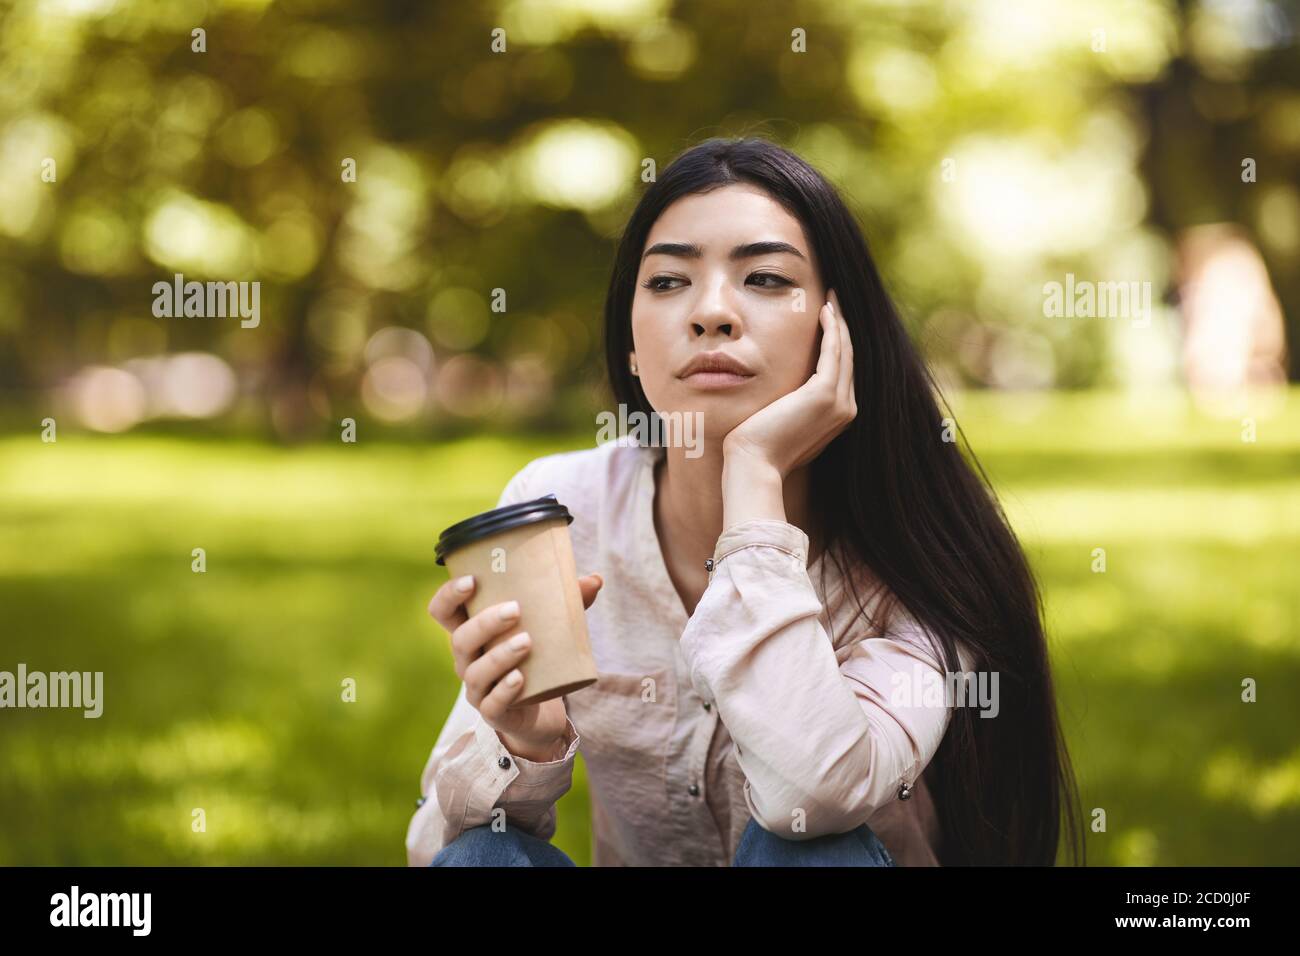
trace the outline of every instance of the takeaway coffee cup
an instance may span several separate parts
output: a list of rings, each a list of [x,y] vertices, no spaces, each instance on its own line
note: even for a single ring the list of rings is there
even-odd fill
[[[465,609],[471,616],[488,606],[511,600],[518,601],[521,615],[515,627],[485,644],[485,653],[523,630],[533,638],[530,650],[519,665],[524,684],[512,707],[531,705],[559,697],[595,683],[599,676],[590,647],[584,610],[568,527],[574,518],[553,494],[537,499],[488,511],[450,526],[441,533],[435,549],[436,563],[446,566],[452,579],[473,574],[477,586]]]

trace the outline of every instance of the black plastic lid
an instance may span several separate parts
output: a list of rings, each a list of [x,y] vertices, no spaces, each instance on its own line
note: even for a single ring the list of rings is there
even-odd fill
[[[488,511],[454,524],[443,531],[435,547],[436,563],[443,566],[446,555],[482,538],[526,525],[561,518],[568,524],[574,520],[568,509],[557,501],[552,494],[537,499]]]

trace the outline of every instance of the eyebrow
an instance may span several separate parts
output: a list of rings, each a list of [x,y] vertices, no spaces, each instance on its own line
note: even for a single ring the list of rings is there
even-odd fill
[[[738,245],[732,249],[729,258],[733,261],[767,254],[782,253],[791,254],[801,259],[806,259],[797,248],[783,241],[768,240]],[[642,260],[652,255],[658,254],[698,259],[703,257],[703,248],[695,243],[671,242],[659,242],[648,248],[642,256]]]

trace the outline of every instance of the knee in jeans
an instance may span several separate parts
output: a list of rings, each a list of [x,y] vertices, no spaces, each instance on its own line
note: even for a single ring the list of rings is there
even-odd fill
[[[521,839],[513,828],[495,832],[488,823],[464,830],[454,841],[443,848],[431,861],[430,866],[499,866],[528,865],[528,857],[521,844]]]
[[[852,831],[825,835],[806,840],[795,839],[765,829],[755,820],[751,819],[742,836],[734,862],[738,866],[897,866],[877,836],[864,824]]]

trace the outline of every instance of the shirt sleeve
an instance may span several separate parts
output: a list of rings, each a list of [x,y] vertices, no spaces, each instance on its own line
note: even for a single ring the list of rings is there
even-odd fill
[[[763,828],[795,841],[853,830],[915,781],[936,752],[951,716],[941,697],[899,693],[901,674],[909,688],[943,678],[943,669],[919,639],[913,618],[900,612],[901,625],[882,636],[834,642],[821,622],[823,608],[807,572],[808,537],[799,527],[773,519],[750,519],[727,528],[717,541],[710,581],[679,643],[696,692],[713,706],[733,739],[737,760],[746,778],[744,794],[750,813]]]
[[[463,681],[450,713],[436,741],[421,776],[422,802],[408,824],[406,847],[409,866],[428,866],[438,852],[469,828],[493,822],[496,809],[503,811],[506,823],[547,841],[556,833],[556,802],[571,788],[574,763],[581,739],[571,720],[567,720],[563,741],[557,744],[554,760],[537,762],[513,755],[467,699]],[[535,461],[516,474],[502,491],[497,507],[530,499],[528,484]]]

